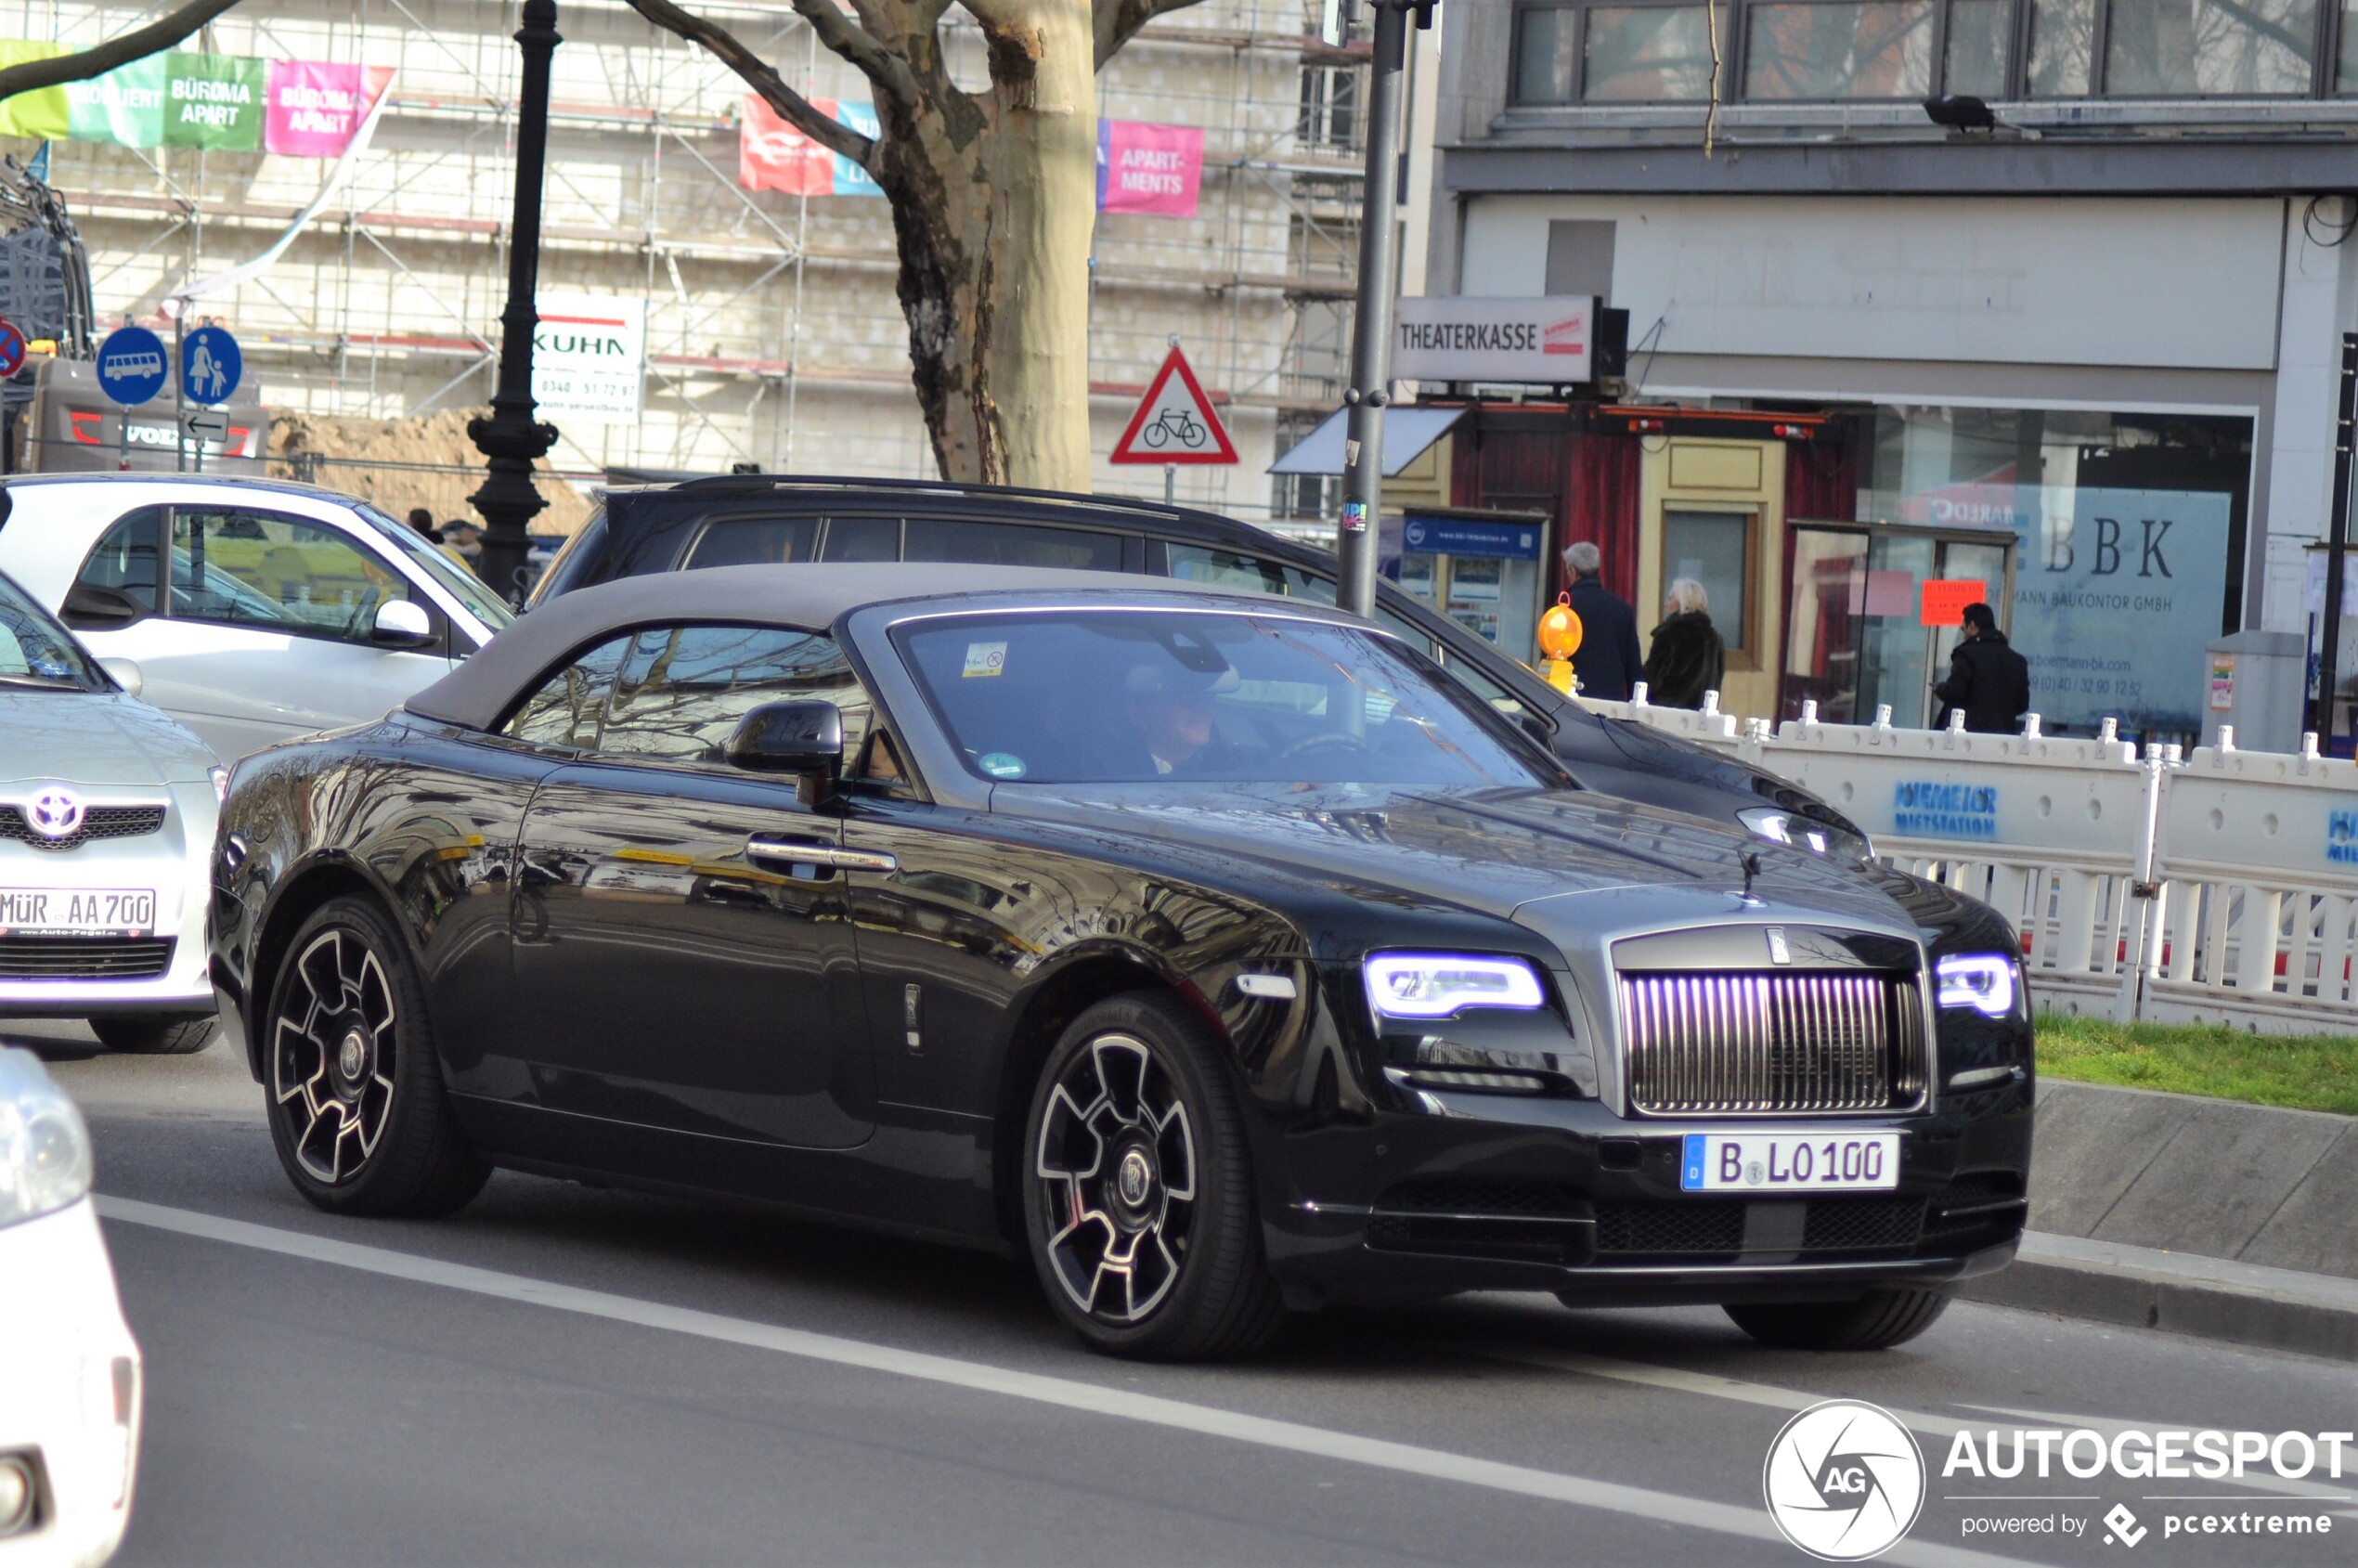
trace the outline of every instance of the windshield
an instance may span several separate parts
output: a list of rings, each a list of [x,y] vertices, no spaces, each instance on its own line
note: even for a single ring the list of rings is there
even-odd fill
[[[110,682],[66,629],[6,577],[0,575],[0,689],[33,688],[95,692],[108,690]]]
[[[514,618],[514,613],[481,579],[451,561],[418,532],[363,502],[354,509],[437,584],[455,597],[494,634]]]
[[[968,769],[985,779],[1032,783],[1203,781],[1274,784],[1385,784],[1423,787],[1560,786],[1565,782],[1546,759],[1425,658],[1391,637],[1345,626],[1239,613],[1074,610],[926,621],[901,627],[895,639]]]

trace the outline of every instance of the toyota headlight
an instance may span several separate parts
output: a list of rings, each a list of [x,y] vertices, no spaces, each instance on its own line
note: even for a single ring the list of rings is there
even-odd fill
[[[1862,862],[1873,858],[1873,848],[1866,836],[1800,813],[1775,807],[1756,807],[1736,813],[1738,821],[1757,836],[1833,859]]]
[[[1946,955],[1936,962],[1937,1002],[1943,1008],[1969,1008],[1992,1018],[2008,1017],[2015,1009],[2019,990],[2016,961],[2003,953]]]
[[[1384,953],[1367,957],[1364,966],[1365,983],[1371,1005],[1378,1017],[1408,1019],[1448,1018],[1468,1006],[1526,1010],[1544,1006],[1544,991],[1535,969],[1522,959],[1430,953]]]
[[[88,1132],[77,1108],[47,1073],[37,1056],[22,1049],[0,1047],[0,1227],[66,1208],[83,1199],[92,1187],[93,1159]]]

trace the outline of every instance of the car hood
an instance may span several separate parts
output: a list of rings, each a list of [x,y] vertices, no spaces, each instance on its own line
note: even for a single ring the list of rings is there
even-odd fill
[[[1561,901],[1624,890],[1651,890],[1667,897],[1693,918],[1766,906],[1884,929],[1914,928],[1891,898],[1860,872],[1693,818],[1591,792],[1521,789],[1457,793],[1240,785],[1175,797],[1169,786],[1030,786],[994,793],[993,810],[1040,816],[1102,833],[1221,853],[1356,887],[1389,888],[1541,927],[1565,917]],[[1752,890],[1760,906],[1741,905],[1745,856],[1757,857]]]
[[[137,786],[205,780],[216,759],[201,741],[161,711],[121,692],[0,691],[0,734],[6,738],[0,749],[0,784],[51,780],[77,784]]]

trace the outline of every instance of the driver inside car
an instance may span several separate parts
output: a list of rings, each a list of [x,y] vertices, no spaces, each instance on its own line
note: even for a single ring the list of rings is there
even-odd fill
[[[1125,680],[1125,716],[1142,758],[1134,777],[1208,776],[1225,749],[1217,740],[1213,730],[1216,696],[1237,690],[1241,682],[1235,668],[1224,665],[1217,672],[1190,669],[1172,661],[1133,667]]]

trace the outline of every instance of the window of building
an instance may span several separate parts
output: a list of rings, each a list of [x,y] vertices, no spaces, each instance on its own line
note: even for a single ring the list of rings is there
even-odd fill
[[[1743,96],[1752,100],[1920,98],[1931,93],[1936,5],[1930,0],[1774,0],[1748,6]]]
[[[1749,512],[1672,509],[1665,511],[1661,578],[1665,591],[1676,579],[1693,579],[1704,588],[1713,628],[1717,630],[1731,659],[1752,647],[1749,630],[1756,617],[1751,587],[1756,577],[1753,558],[1757,519]]]
[[[2104,90],[2109,96],[2256,96],[2308,93],[2313,74],[2316,22],[2315,0],[2109,0]]]
[[[1714,65],[1707,8],[1701,5],[1534,5],[1519,12],[1515,49],[1515,99],[1522,104],[1688,102],[1708,99]]]

